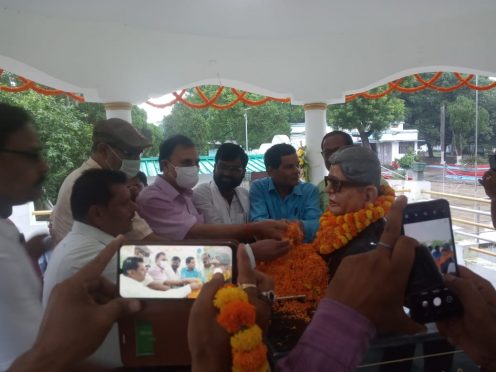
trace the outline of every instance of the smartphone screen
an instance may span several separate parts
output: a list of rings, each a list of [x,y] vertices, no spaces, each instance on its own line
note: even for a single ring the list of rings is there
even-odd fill
[[[176,245],[172,244],[148,245],[124,245],[120,248],[118,261],[119,269],[119,293],[123,298],[160,299],[193,299],[197,297],[205,283],[209,281],[215,273],[221,273],[227,283],[232,282],[233,272],[233,249],[227,245]]]
[[[410,284],[409,292],[418,292],[424,290],[443,286],[442,274],[450,274],[457,275],[458,271],[457,266],[456,253],[451,224],[449,205],[447,201],[441,199],[432,201],[410,204],[405,208],[403,224],[404,234],[417,240],[421,246],[417,248],[417,252],[411,279]]]

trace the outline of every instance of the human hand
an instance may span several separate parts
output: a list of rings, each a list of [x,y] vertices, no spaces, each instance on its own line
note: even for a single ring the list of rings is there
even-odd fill
[[[109,244],[90,262],[78,272],[55,287],[52,292],[40,326],[37,338],[32,348],[24,360],[30,360],[42,364],[46,360],[50,365],[48,369],[53,371],[66,370],[93,353],[102,342],[116,320],[125,315],[139,311],[141,307],[140,301],[134,300],[117,298],[117,289],[115,285],[100,275],[125,239],[120,236]]]
[[[34,236],[25,243],[26,250],[28,254],[32,259],[37,260],[41,257],[42,254],[53,248],[50,244],[48,244],[46,238],[50,236],[45,233],[43,234],[39,234]]]
[[[441,334],[447,337],[454,344],[459,346],[478,364],[484,367],[491,365],[496,370],[496,291],[491,283],[464,267],[459,266],[459,278],[451,275],[446,275],[445,280],[446,287],[456,294],[463,305],[464,310],[463,315],[437,322],[438,328]]]
[[[405,291],[414,260],[415,249],[418,244],[415,240],[404,236],[400,236],[403,212],[408,199],[400,196],[393,204],[388,215],[388,220],[381,238],[377,248],[366,253],[349,256],[342,261],[326,292],[326,297],[333,299],[356,310],[370,320],[375,326],[378,331],[394,331],[411,334],[423,331],[425,327],[415,322],[406,315],[403,309],[405,297]]]
[[[250,244],[251,247],[256,260],[259,261],[268,261],[273,260],[285,254],[289,251],[290,247],[289,241],[285,240],[266,239],[260,240]]]
[[[231,371],[231,354],[229,340],[229,334],[217,323],[218,310],[212,305],[216,293],[224,284],[224,278],[222,274],[215,274],[211,280],[205,284],[194,304],[190,314],[188,326],[188,342],[192,358],[192,371]],[[257,308],[257,323],[262,329],[266,328],[270,314],[270,305],[258,296],[259,292],[273,289],[273,282],[265,275],[251,269],[248,256],[241,244],[237,252],[238,273],[238,282],[243,283],[257,284],[257,288],[246,288],[250,303]]]
[[[283,220],[279,221],[273,220],[263,220],[265,221],[260,221],[252,223],[252,226],[254,231],[253,235],[259,239],[274,239],[281,240],[285,236],[288,226],[287,222]]]
[[[490,171],[485,172],[483,178],[479,179],[479,183],[483,186],[488,197],[493,200],[496,199],[496,171],[492,170],[488,170]]]

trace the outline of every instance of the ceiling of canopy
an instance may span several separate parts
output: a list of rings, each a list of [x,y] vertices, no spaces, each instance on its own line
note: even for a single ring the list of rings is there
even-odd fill
[[[0,68],[57,89],[84,94],[86,100],[100,102],[125,101],[136,103],[177,90],[204,84],[217,84],[275,97],[291,97],[293,103],[342,102],[347,94],[360,92],[411,73],[437,71],[454,71],[496,76],[496,2],[492,0],[304,0],[145,0],[0,0]]]

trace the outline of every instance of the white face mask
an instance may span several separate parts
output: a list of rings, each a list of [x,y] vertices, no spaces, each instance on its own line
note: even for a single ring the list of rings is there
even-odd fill
[[[199,178],[199,167],[197,166],[179,167],[175,166],[176,176],[176,183],[181,187],[185,189],[190,189],[194,187],[197,183]]]
[[[109,146],[109,147],[111,151],[115,156],[121,160],[121,167],[118,169],[127,175],[128,178],[132,178],[136,176],[140,169],[140,162],[139,158],[138,160],[123,159],[116,154],[113,149]]]

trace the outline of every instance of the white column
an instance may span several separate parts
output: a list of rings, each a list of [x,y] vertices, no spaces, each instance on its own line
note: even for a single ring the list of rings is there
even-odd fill
[[[310,103],[308,104],[304,104],[305,120],[306,146],[306,154],[309,165],[309,174],[310,182],[317,185],[327,173],[321,153],[321,141],[326,132],[327,123],[326,122],[326,114],[327,104],[323,103]]]
[[[104,104],[106,112],[107,119],[113,118],[117,118],[125,120],[132,124],[132,118],[131,114],[132,104],[128,102],[110,102]]]

